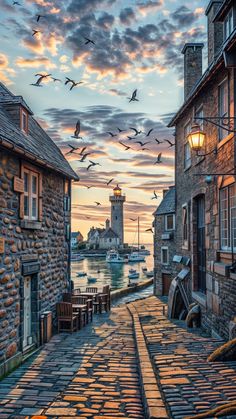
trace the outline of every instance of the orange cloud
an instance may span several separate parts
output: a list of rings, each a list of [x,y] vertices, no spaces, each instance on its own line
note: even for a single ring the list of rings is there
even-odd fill
[[[15,62],[16,65],[21,68],[35,68],[44,67],[47,69],[53,69],[57,67],[56,64],[46,57],[36,57],[31,59],[31,58],[18,57]]]
[[[12,84],[12,80],[9,79],[9,75],[12,76],[16,75],[15,74],[15,71],[9,67],[9,62],[8,58],[5,54],[1,53],[0,54],[0,80],[8,85]]]

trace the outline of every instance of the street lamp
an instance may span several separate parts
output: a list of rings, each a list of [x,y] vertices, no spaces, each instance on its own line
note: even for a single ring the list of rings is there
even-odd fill
[[[188,135],[188,141],[192,150],[196,151],[196,152],[200,151],[203,147],[205,142],[206,135],[204,131],[200,128],[199,124],[195,122],[192,126],[190,133]]]

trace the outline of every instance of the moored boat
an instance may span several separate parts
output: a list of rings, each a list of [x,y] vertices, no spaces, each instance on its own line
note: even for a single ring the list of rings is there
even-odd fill
[[[82,272],[78,272],[77,275],[78,277],[82,277],[87,276],[87,273],[83,271]]]
[[[129,279],[131,280],[135,279],[139,279],[139,273],[137,272],[133,272],[135,273],[130,273],[128,276]]]
[[[88,276],[87,279],[89,283],[92,283],[97,281],[97,278],[96,277]]]
[[[145,262],[145,258],[144,256],[139,253],[141,252],[132,252],[129,256],[128,260],[130,261],[128,262]]]
[[[106,258],[106,262],[111,263],[126,263],[127,261],[127,259],[120,256],[118,251],[113,249],[113,250],[108,251],[107,254]]]
[[[71,257],[71,261],[78,261],[76,262],[84,260],[84,257],[82,255],[78,254],[72,254]]]
[[[151,271],[147,271],[145,274],[147,278],[152,278],[154,275],[154,271],[153,270]]]

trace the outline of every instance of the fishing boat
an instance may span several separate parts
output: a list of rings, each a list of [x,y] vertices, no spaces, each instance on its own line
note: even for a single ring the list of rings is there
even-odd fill
[[[136,272],[128,275],[129,280],[128,287],[136,286],[138,283],[139,277],[139,273]]]
[[[147,256],[151,254],[151,253],[147,248],[146,250],[145,246],[141,246],[139,252],[141,255],[147,255]]]
[[[135,279],[139,279],[139,273],[137,272],[133,273],[132,273],[128,275],[128,278],[131,280]]]
[[[143,267],[142,269],[143,273],[146,273],[147,271],[147,267]]]
[[[93,283],[97,281],[97,278],[95,277],[89,276],[87,277],[88,283]]]
[[[114,249],[109,251],[108,250],[106,257],[106,262],[111,263],[126,263],[127,261],[127,259],[120,256],[118,251]]]
[[[145,274],[147,278],[152,278],[154,275],[154,271],[153,270],[151,271],[147,271]]]
[[[133,274],[137,272],[135,269],[132,268],[129,270],[129,274]]]
[[[87,273],[83,271],[82,272],[78,272],[77,275],[79,277],[83,277],[87,276]]]
[[[140,253],[140,220],[138,216],[138,250],[133,252],[129,255],[128,260],[130,263],[145,262],[145,256]]]

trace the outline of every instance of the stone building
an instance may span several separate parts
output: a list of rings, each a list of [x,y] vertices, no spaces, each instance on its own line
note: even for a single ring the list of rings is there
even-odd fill
[[[97,228],[92,227],[89,232],[88,235],[87,248],[91,249],[95,249],[108,250],[114,248],[119,248],[120,246],[120,238],[110,226],[110,220],[106,219],[106,227],[105,229]]]
[[[154,214],[154,287],[154,291],[155,295],[168,295],[170,284],[177,272],[176,264],[173,260],[176,253],[175,217],[175,187],[171,187],[168,189],[163,191],[163,199]]]
[[[78,249],[79,244],[83,243],[84,239],[84,238],[80,231],[76,232],[72,232],[71,235],[71,246],[72,250],[74,250]]]
[[[214,334],[228,338],[230,325],[236,314],[236,273],[235,269],[236,251],[236,201],[235,166],[236,156],[235,149],[236,109],[235,105],[236,95],[236,5],[235,1],[215,1],[211,0],[206,11],[208,22],[208,68],[202,75],[202,52],[203,44],[186,44],[183,50],[184,58],[184,70],[185,96],[184,103],[168,125],[176,129],[175,173],[176,183],[176,253],[191,259],[191,284],[190,301],[195,301],[200,305],[202,324]],[[198,122],[200,130],[206,134],[206,141],[203,149],[197,153],[191,149],[188,138],[194,120]],[[228,129],[224,128],[225,123]]]
[[[71,180],[78,178],[56,145],[36,121],[31,110],[21,96],[15,96],[0,82],[0,377],[20,363],[23,355],[27,354],[40,344],[40,315],[49,310],[55,313],[55,305],[62,297],[62,293],[70,288],[70,208]]]

